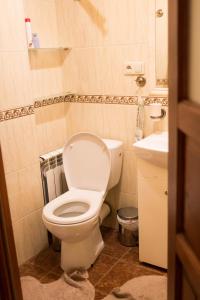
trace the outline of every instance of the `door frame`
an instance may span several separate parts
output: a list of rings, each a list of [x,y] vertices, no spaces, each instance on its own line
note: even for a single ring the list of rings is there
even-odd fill
[[[2,154],[1,149],[0,145],[0,264],[1,268],[0,277],[0,299],[13,300],[23,300],[22,294],[19,271],[15,246],[13,231],[10,212],[9,206],[8,197],[6,186],[5,175],[3,164]]]
[[[192,143],[197,143],[200,145],[200,105],[189,100],[187,88],[189,60],[189,17],[190,9],[188,0],[169,0],[169,80],[169,161],[168,168],[169,202],[168,217],[169,223],[168,227],[169,231],[168,238],[169,243],[168,252],[168,300],[180,299],[185,296],[186,288],[187,287],[187,292],[191,295],[200,294],[200,262],[191,244],[186,235],[185,220],[185,211],[186,200],[189,196],[186,197],[186,175],[189,168],[187,164],[188,155],[187,151]],[[187,286],[185,280],[187,274]],[[191,300],[197,298],[187,298]],[[188,143],[188,139],[192,142]]]

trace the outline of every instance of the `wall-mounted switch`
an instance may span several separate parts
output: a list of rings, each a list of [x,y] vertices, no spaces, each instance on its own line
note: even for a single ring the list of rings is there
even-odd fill
[[[125,68],[124,73],[127,75],[140,75],[144,74],[144,62],[142,61],[128,61],[126,62],[125,63]]]

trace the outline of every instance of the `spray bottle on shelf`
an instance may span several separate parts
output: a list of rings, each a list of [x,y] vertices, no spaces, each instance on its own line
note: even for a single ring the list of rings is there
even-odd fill
[[[32,36],[31,23],[31,19],[29,18],[25,18],[25,22],[26,30],[27,41],[28,47],[32,47]]]

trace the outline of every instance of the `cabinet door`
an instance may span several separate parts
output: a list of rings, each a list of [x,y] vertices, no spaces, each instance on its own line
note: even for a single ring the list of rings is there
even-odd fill
[[[138,165],[138,199],[139,221],[139,261],[149,263],[163,268],[167,268],[167,205],[168,207],[166,191],[167,185],[167,170],[162,168],[156,167],[144,161],[139,160]]]

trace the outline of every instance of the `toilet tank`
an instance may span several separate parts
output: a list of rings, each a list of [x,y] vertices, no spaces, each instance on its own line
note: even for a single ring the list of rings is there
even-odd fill
[[[106,139],[102,139],[103,141],[106,145],[110,152],[111,156],[111,172],[109,181],[107,190],[113,189],[112,188],[117,185],[120,179],[121,172],[122,168],[123,152],[122,150],[123,142],[118,140]]]

